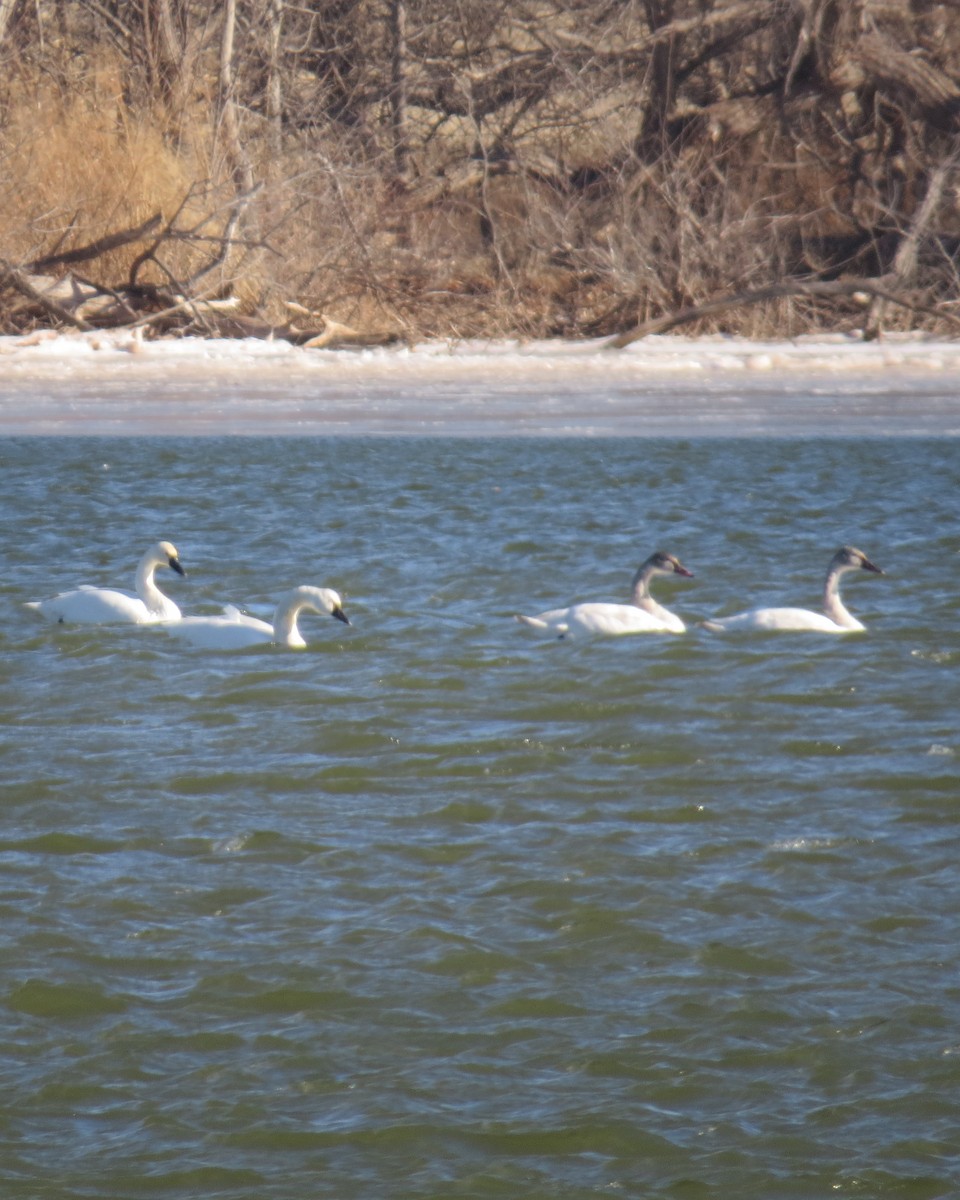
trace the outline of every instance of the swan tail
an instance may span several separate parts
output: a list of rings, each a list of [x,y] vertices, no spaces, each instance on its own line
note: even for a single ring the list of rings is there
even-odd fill
[[[540,630],[544,630],[548,628],[547,623],[539,618],[527,616],[515,613],[514,618],[517,622],[532,628]]]

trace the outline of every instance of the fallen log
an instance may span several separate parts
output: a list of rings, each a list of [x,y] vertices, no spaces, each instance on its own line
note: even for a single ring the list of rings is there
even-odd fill
[[[30,279],[27,273],[4,260],[0,260],[0,288],[9,287],[39,307],[57,321],[83,331],[90,331],[93,327],[84,320],[77,316],[57,300],[48,295]]]
[[[320,332],[300,343],[305,349],[324,349],[371,348],[396,344],[401,338],[395,331],[373,330],[359,331],[325,317],[325,324]]]
[[[831,298],[868,296],[925,315],[933,315],[960,327],[960,318],[950,313],[914,302],[889,290],[899,282],[897,275],[885,275],[873,278],[853,278],[837,280],[785,281],[759,288],[732,293],[646,321],[609,339],[603,346],[608,349],[621,349],[646,336],[663,333],[706,317],[715,316],[740,307],[790,297]]]

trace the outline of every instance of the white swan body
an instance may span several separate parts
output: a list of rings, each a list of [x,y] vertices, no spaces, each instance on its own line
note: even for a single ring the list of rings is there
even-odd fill
[[[351,624],[343,610],[340,597],[335,590],[304,585],[293,589],[277,607],[272,624],[243,613],[233,606],[226,606],[222,615],[186,617],[169,626],[169,632],[186,639],[196,646],[209,649],[237,649],[249,646],[274,643],[292,648],[303,648],[306,643],[299,631],[297,621],[301,611],[307,610],[330,615],[347,625]]]
[[[602,603],[584,603],[544,612],[536,616],[515,615],[517,621],[544,634],[560,638],[582,635],[600,635],[615,636],[638,633],[684,633],[686,628],[682,620],[656,601],[648,592],[651,579],[660,575],[676,575],[692,578],[693,574],[672,555],[656,551],[637,569],[632,582],[631,604]]]
[[[28,602],[26,606],[33,609],[46,619],[57,622],[94,624],[123,623],[145,624],[180,620],[180,608],[159,590],[153,578],[158,566],[168,567],[181,576],[187,575],[180,562],[176,548],[170,542],[162,541],[150,546],[139,562],[135,581],[136,596],[114,589],[83,586],[42,601]]]
[[[786,607],[758,608],[727,617],[715,618],[703,622],[704,628],[717,632],[758,631],[808,631],[839,634],[864,631],[865,626],[847,610],[840,597],[839,587],[842,577],[849,572],[863,570],[878,574],[884,574],[862,552],[853,547],[845,546],[836,552],[829,564],[824,587],[823,612]]]

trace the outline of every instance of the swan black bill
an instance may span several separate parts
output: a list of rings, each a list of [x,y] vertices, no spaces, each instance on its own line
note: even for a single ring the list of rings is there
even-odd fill
[[[693,572],[678,563],[674,568],[674,573],[684,577],[692,578],[695,577]]]
[[[183,577],[186,577],[186,572],[180,563],[178,558],[172,557],[167,560],[170,568]]]
[[[886,573],[883,570],[875,565],[868,559],[864,558],[862,564],[862,568],[868,571],[882,575]]]
[[[337,607],[333,609],[332,616],[338,620],[348,625],[352,624],[342,608]]]

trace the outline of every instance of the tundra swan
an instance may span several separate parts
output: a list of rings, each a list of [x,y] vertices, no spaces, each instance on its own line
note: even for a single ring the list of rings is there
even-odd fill
[[[340,597],[335,590],[304,585],[296,588],[277,605],[272,624],[243,613],[233,606],[227,606],[221,616],[196,616],[184,618],[169,627],[170,632],[187,639],[194,645],[209,649],[231,649],[263,644],[275,643],[292,648],[302,648],[306,645],[296,622],[301,611],[306,610],[330,615],[349,626],[350,622],[343,609]]]
[[[113,589],[83,586],[42,601],[28,602],[26,606],[35,610],[46,619],[62,623],[85,623],[89,624],[122,623],[144,624],[179,620],[181,615],[179,607],[159,590],[153,578],[158,566],[168,567],[183,577],[187,574],[180,562],[177,550],[170,542],[160,541],[151,546],[142,557],[137,568],[135,582],[136,596]]]
[[[861,570],[882,575],[883,571],[872,563],[859,549],[845,545],[835,553],[830,562],[825,581],[822,613],[798,608],[782,607],[758,608],[727,617],[714,618],[702,623],[705,629],[720,632],[747,630],[772,631],[812,631],[832,633],[845,633],[862,631],[866,628],[846,608],[842,602],[839,590],[841,579],[846,573]]]
[[[584,603],[544,612],[536,616],[515,615],[516,620],[543,633],[561,638],[587,634],[619,635],[648,632],[683,633],[686,627],[680,618],[654,600],[649,591],[650,580],[659,575],[675,575],[692,578],[693,573],[682,565],[675,556],[657,551],[642,563],[633,577],[630,604],[601,603]]]

